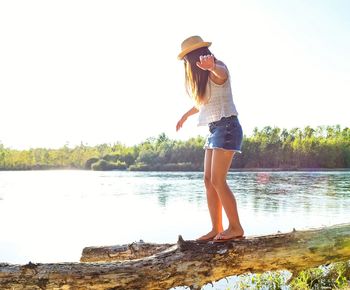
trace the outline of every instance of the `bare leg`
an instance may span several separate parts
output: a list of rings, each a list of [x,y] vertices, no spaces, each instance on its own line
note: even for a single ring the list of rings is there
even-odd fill
[[[218,234],[215,239],[226,239],[238,237],[242,237],[244,233],[242,226],[241,226],[238,214],[237,206],[235,198],[226,181],[227,173],[230,167],[234,154],[235,153],[231,151],[218,149],[214,149],[212,154],[211,175],[211,182],[219,196],[224,209],[228,219],[229,223],[228,229]]]
[[[204,168],[204,181],[206,189],[207,201],[211,219],[212,225],[212,230],[207,234],[202,236],[197,240],[210,240],[214,238],[217,234],[223,231],[222,220],[222,205],[220,199],[211,182],[212,155],[213,151],[212,149],[208,149],[205,151]]]

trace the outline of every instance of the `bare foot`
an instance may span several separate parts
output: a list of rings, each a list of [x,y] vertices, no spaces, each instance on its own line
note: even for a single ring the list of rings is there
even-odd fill
[[[222,232],[221,232],[215,236],[214,240],[226,240],[238,238],[242,238],[244,236],[244,232],[242,228],[236,229],[234,229],[230,227],[229,228]]]
[[[208,234],[204,235],[197,239],[197,241],[209,241],[214,239],[220,232],[221,231],[215,230],[211,230]]]

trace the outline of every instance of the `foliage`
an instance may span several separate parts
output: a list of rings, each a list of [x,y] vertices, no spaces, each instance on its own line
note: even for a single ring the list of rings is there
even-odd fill
[[[114,162],[110,162],[103,159],[101,159],[95,163],[92,164],[91,167],[92,170],[99,171],[117,170],[126,169],[126,165],[125,162],[119,162],[121,161]]]
[[[350,285],[350,262],[339,262],[325,266],[321,266],[317,268],[308,269],[300,272],[290,283],[291,289],[309,290],[310,289],[348,289]]]
[[[236,279],[232,280],[232,283],[228,283],[227,290],[240,289],[263,290],[269,290],[271,289],[280,290],[284,289],[297,290],[346,289],[350,289],[350,261],[345,262],[340,262],[309,269],[302,271],[295,276],[293,276],[289,271],[275,271],[258,274],[250,274],[252,273],[236,276]]]
[[[163,164],[149,165],[142,162],[139,162],[130,166],[127,170],[134,171],[194,171],[198,170],[193,164],[189,162],[179,163],[167,163]]]
[[[87,169],[92,169],[92,165],[98,162],[101,159],[94,157],[90,158],[85,162],[85,164],[84,168]]]
[[[204,151],[203,146],[205,142],[205,138],[201,136],[191,138],[186,141],[169,139],[163,132],[156,138],[152,137],[137,145],[129,147],[120,143],[89,146],[82,144],[73,148],[66,145],[58,149],[34,148],[27,150],[21,150],[9,149],[0,143],[0,170],[20,170],[66,168],[93,169],[100,168],[104,170],[117,169],[142,170],[203,170]],[[259,168],[293,169],[306,168],[350,168],[350,128],[342,129],[338,126],[320,126],[316,128],[306,127],[302,129],[294,128],[290,130],[267,126],[261,129],[255,128],[251,136],[244,136],[242,154],[236,154],[231,168],[246,168],[250,169]]]
[[[286,276],[281,272],[264,272],[266,273],[257,274],[253,274],[241,275],[239,281],[238,285],[238,289],[252,289],[257,290],[266,289],[281,290],[285,284],[287,280]]]

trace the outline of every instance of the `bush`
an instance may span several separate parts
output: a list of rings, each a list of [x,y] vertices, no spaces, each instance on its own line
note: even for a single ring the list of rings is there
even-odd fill
[[[142,162],[139,162],[134,164],[130,166],[129,166],[128,170],[133,171],[151,171],[153,170],[150,165],[148,165]]]
[[[97,162],[91,165],[91,169],[95,171],[100,171],[117,170],[123,170],[127,168],[125,162],[110,162],[102,159]]]
[[[164,163],[166,164],[159,163],[150,165],[142,162],[139,162],[127,168],[131,171],[197,171],[202,169],[200,168],[199,168],[190,162],[176,163]]]
[[[123,162],[128,166],[134,163],[135,161],[135,156],[130,152],[124,152],[123,154],[119,153],[117,153],[107,154],[102,157],[102,159],[107,161],[116,163],[121,162]]]
[[[163,165],[161,169],[167,171],[196,171],[201,169],[199,168],[198,168],[193,164],[190,162],[184,162],[182,163],[167,163]]]
[[[85,162],[84,168],[89,170],[93,168],[91,168],[92,164],[93,164],[99,161],[99,158],[94,157],[89,159]]]
[[[317,268],[313,268],[302,271],[290,282],[291,289],[303,289],[307,290],[312,289],[349,289],[350,269],[350,262],[340,262],[325,266],[321,266]]]

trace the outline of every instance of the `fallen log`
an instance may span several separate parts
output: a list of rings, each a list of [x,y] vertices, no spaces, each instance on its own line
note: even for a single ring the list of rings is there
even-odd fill
[[[104,247],[87,247],[83,249],[82,256],[80,260],[82,262],[106,262],[117,261],[138,259],[150,256],[168,249],[174,245],[170,244],[156,244],[146,243],[142,241],[125,245],[121,245]]]
[[[350,260],[350,224],[343,224],[330,227],[305,231],[295,231],[288,233],[248,238],[244,240],[232,241],[224,243],[202,243],[194,241],[184,241],[180,236],[177,244],[161,247],[161,252],[153,253],[154,248],[162,245],[150,245],[148,249],[153,249],[152,255],[147,257],[132,259],[135,255],[128,256],[129,249],[121,247],[118,252],[124,252],[120,258],[113,247],[99,248],[98,251],[107,253],[112,249],[108,259],[102,258],[103,262],[87,263],[30,264],[20,265],[0,264],[0,289],[135,289],[167,289],[177,286],[189,286],[193,289],[198,289],[209,282],[218,280],[228,276],[237,275],[249,272],[258,273],[282,269],[286,269],[294,273],[304,269],[330,263]],[[88,250],[84,249],[83,254],[89,253],[90,259],[95,249],[91,248]],[[99,254],[99,261],[103,255]],[[118,261],[111,261],[116,259],[122,259]]]

